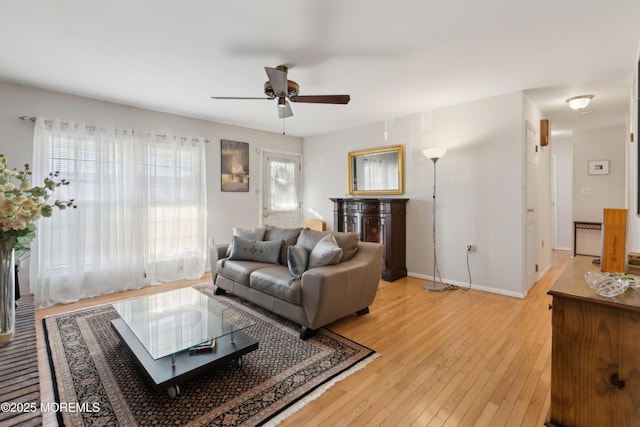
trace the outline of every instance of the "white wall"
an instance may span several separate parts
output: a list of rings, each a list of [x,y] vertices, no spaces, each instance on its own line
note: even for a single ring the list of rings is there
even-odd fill
[[[572,210],[573,188],[572,180],[573,178],[573,158],[572,149],[573,143],[572,134],[556,136],[552,135],[550,139],[550,143],[552,155],[555,159],[556,167],[556,212],[557,210],[556,226],[557,240],[555,249],[562,250],[571,250],[573,247],[573,219]]]
[[[0,83],[0,152],[8,156],[12,167],[19,166],[32,161],[33,122],[20,120],[19,116],[43,116],[47,118],[57,118],[118,127],[140,129],[152,132],[191,136],[201,136],[210,141],[206,146],[206,157],[208,188],[208,235],[219,242],[231,241],[232,227],[258,227],[261,209],[259,205],[260,199],[259,177],[260,167],[260,150],[267,149],[302,154],[302,139],[295,137],[232,126],[127,106],[81,97],[12,84]],[[220,139],[226,139],[250,143],[250,191],[246,193],[222,193],[220,189]],[[27,292],[27,268],[23,268],[20,275],[21,287]],[[79,209],[82,202],[78,200]]]
[[[410,200],[407,205],[407,268],[412,276],[428,278],[432,275],[432,241],[431,222],[433,163],[420,154],[424,148],[443,146],[450,150],[437,164],[437,220],[438,266],[443,279],[462,285],[467,284],[466,245],[471,242],[477,249],[470,259],[471,274],[474,287],[513,296],[525,296],[523,271],[524,253],[524,141],[525,117],[535,122],[539,114],[519,92],[377,123],[349,130],[304,139],[304,211],[305,218],[318,217],[333,225],[332,204],[329,198],[347,196],[347,152],[354,150],[403,144],[405,148],[405,195]]]
[[[625,145],[626,132],[625,126],[622,125],[577,132],[574,133],[573,150],[573,217],[575,221],[602,222],[603,208],[625,208],[625,178],[626,174]],[[588,162],[592,160],[609,160],[609,175],[588,175]],[[591,194],[583,194],[583,189],[590,189]]]

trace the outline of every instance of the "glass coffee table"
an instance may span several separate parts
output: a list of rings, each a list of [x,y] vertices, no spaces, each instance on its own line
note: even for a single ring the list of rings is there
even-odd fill
[[[157,389],[165,389],[171,398],[175,398],[180,392],[178,384],[206,373],[214,367],[232,361],[241,367],[243,355],[258,348],[258,342],[241,331],[255,324],[232,308],[223,305],[191,287],[177,290],[120,301],[111,304],[121,317],[112,321],[112,327],[129,350],[140,369],[150,383]]]

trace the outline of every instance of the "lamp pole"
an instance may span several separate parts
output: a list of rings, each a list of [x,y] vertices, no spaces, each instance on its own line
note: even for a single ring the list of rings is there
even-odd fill
[[[433,196],[432,194],[433,201],[432,226],[433,248],[433,278],[432,283],[428,283],[424,285],[424,290],[435,291],[442,291],[446,289],[445,285],[436,283],[437,271],[436,240],[436,212],[437,214],[436,205],[436,180],[437,174],[436,170],[437,162],[440,158],[444,156],[446,152],[446,148],[435,148],[431,149],[423,150],[423,155],[433,161]]]

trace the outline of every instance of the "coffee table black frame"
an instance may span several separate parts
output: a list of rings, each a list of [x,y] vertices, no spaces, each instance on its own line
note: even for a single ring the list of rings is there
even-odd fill
[[[242,365],[242,356],[258,348],[258,341],[239,331],[216,338],[215,352],[190,355],[188,350],[154,360],[122,318],[111,320],[112,327],[133,356],[134,360],[146,378],[157,391],[165,389],[172,398],[180,393],[178,384],[193,378],[204,375],[216,366],[235,361],[238,367]]]

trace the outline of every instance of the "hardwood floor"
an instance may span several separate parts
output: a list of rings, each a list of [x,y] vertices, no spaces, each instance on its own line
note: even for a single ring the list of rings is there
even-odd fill
[[[471,290],[462,289],[440,292],[425,292],[422,287],[425,281],[413,278],[404,278],[391,283],[382,281],[369,315],[349,317],[330,325],[330,329],[377,351],[381,356],[367,367],[333,386],[324,394],[284,421],[281,426],[393,426],[543,426],[549,406],[551,339],[551,297],[545,294],[565,268],[570,258],[570,252],[555,252],[554,266],[532,289],[525,300]],[[36,318],[42,402],[53,402],[53,393],[42,328],[42,318],[49,315],[116,300],[200,283],[210,278],[206,277],[200,281],[174,283],[113,295],[98,297],[72,304],[36,310]],[[55,425],[55,416],[44,414],[45,425]]]

